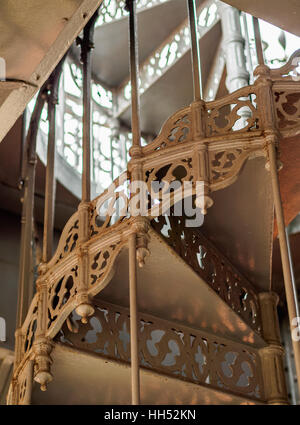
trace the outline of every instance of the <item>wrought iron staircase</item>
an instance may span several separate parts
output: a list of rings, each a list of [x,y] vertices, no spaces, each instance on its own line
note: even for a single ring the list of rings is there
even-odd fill
[[[212,205],[211,194],[233,184],[248,159],[263,157],[273,176],[273,187],[276,194],[276,149],[280,139],[300,131],[299,112],[300,87],[288,74],[297,67],[293,60],[300,52],[296,52],[286,66],[274,71],[262,64],[256,69],[256,82],[216,100],[203,100],[201,94],[194,2],[188,0],[193,60],[194,100],[191,105],[179,110],[167,119],[157,137],[145,146],[140,144],[138,76],[137,70],[135,12],[134,2],[128,0],[127,7],[130,13],[132,135],[131,159],[126,170],[97,198],[90,200],[90,72],[89,61],[91,33],[87,30],[84,49],[83,182],[82,199],[77,211],[66,224],[53,258],[49,246],[53,210],[49,207],[46,212],[45,249],[36,284],[37,290],[25,319],[20,321],[16,334],[16,361],[8,402],[12,404],[47,403],[130,403],[128,363],[131,363],[133,380],[132,391],[134,402],[151,403],[225,403],[232,404],[265,403],[288,403],[283,380],[282,352],[276,315],[276,297],[271,293],[259,294],[255,288],[197,228],[185,227],[185,217],[167,214],[178,202],[191,198],[204,216]],[[139,181],[145,185],[147,205],[142,215],[130,201],[138,192],[133,183]],[[82,394],[63,397],[77,371],[82,387]],[[164,196],[175,181],[176,186],[166,205]],[[164,400],[155,389],[159,386],[169,393]],[[48,197],[53,196],[50,175]],[[274,377],[281,384],[275,388],[271,381]],[[142,69],[146,76],[151,59]],[[34,382],[40,384],[45,393],[40,393]],[[109,389],[105,393],[101,383],[105,382]],[[141,366],[141,385],[137,382]],[[152,191],[156,183],[160,190]],[[242,115],[247,110],[247,121]],[[125,109],[125,100],[119,104]],[[196,185],[201,181],[201,191]]]

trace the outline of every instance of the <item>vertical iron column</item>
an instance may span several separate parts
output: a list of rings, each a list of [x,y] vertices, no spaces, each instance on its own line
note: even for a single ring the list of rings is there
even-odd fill
[[[271,134],[267,135],[269,128],[264,128],[267,140],[269,163],[274,204],[277,223],[280,249],[286,297],[290,326],[295,362],[299,391],[300,389],[300,340],[296,340],[299,338],[293,338],[293,334],[295,330],[300,334],[300,328],[299,317],[297,317],[297,298],[296,298],[293,286],[291,265],[289,260],[288,247],[285,228],[285,224],[279,182],[277,165],[276,148],[275,146],[278,141],[278,137],[274,130],[276,129],[271,129]],[[263,70],[268,69],[264,63],[264,59],[263,54],[261,38],[258,19],[253,16],[253,23],[255,35],[256,51],[259,65],[257,66]],[[273,115],[273,120],[275,119]]]
[[[81,46],[81,62],[83,66],[83,140],[82,144],[83,160],[82,183],[82,199],[78,209],[79,215],[79,236],[78,241],[81,246],[81,253],[79,261],[79,280],[76,299],[77,303],[76,312],[81,318],[82,323],[88,323],[88,318],[95,312],[88,293],[89,267],[89,259],[88,250],[83,245],[89,238],[89,217],[91,194],[91,125],[92,118],[91,113],[91,84],[92,80],[91,59],[91,51],[94,46],[93,40],[95,24],[98,17],[98,9],[86,25],[83,31],[83,38],[78,37],[76,41]]]
[[[270,143],[268,149],[270,164],[270,169],[273,193],[279,240],[281,257],[283,272],[285,289],[288,311],[292,341],[298,383],[299,393],[300,391],[300,341],[293,337],[294,330],[298,330],[297,334],[300,334],[299,325],[299,318],[297,315],[297,300],[295,296],[292,279],[292,272],[290,266],[287,241],[286,237],[284,217],[280,192],[279,179],[278,179],[276,155],[275,147],[273,143]]]
[[[129,278],[130,312],[130,326],[131,370],[132,401],[132,405],[140,405],[140,386],[139,363],[138,329],[137,295],[137,276],[136,243],[136,234],[134,233],[130,235],[129,244]]]
[[[288,398],[286,386],[283,360],[284,356],[284,350],[280,341],[280,336],[279,323],[277,309],[279,298],[277,294],[271,291],[267,292],[259,292],[258,297],[261,313],[262,335],[267,344],[258,351],[262,364],[263,396],[267,403],[272,405],[279,404],[285,405],[288,404]]]
[[[131,91],[132,114],[131,115],[132,137],[132,146],[130,150],[130,154],[133,161],[141,156],[141,141],[140,118],[139,93],[139,67],[138,56],[137,33],[137,27],[136,4],[135,0],[126,0],[126,9],[129,13],[129,41],[130,63]],[[129,281],[130,303],[130,330],[131,364],[131,378],[132,404],[137,406],[140,402],[140,385],[139,362],[138,328],[137,305],[137,277],[136,260],[137,250],[136,241],[137,235],[135,232],[130,236],[129,243]],[[137,181],[141,179],[141,172],[140,165],[133,163],[131,171],[131,181]]]
[[[200,101],[203,97],[202,83],[201,74],[201,67],[199,47],[199,41],[197,23],[195,0],[187,0],[188,11],[190,31],[191,43],[192,58],[193,74],[194,100],[195,101]]]
[[[81,62],[83,66],[83,139],[82,143],[83,155],[82,188],[82,202],[89,202],[91,198],[91,121],[92,123],[91,114],[91,78],[92,74],[91,65],[91,51],[94,47],[94,41],[93,43],[95,23],[98,17],[98,10],[97,10],[85,27],[83,31],[83,38],[77,37],[77,44],[80,44],[81,50]]]
[[[191,106],[192,120],[193,124],[192,129],[192,136],[194,140],[198,140],[200,142],[194,147],[193,162],[196,171],[195,174],[195,189],[196,193],[195,204],[201,211],[204,216],[207,212],[207,209],[213,205],[213,201],[209,195],[210,191],[209,176],[209,168],[208,147],[205,141],[205,103],[203,100],[203,95],[201,69],[197,16],[196,11],[195,0],[187,0],[187,5],[189,22],[191,45],[191,54],[193,73],[193,80],[194,98]],[[199,182],[204,183],[199,191]]]
[[[46,271],[46,265],[52,257],[53,241],[54,216],[55,202],[55,143],[56,139],[55,134],[56,126],[55,113],[58,100],[58,86],[63,64],[65,56],[57,66],[48,79],[47,89],[48,115],[49,127],[48,140],[46,176],[45,193],[44,220],[42,261],[39,267],[39,277],[36,282],[38,298],[38,306],[37,325],[35,337],[32,348],[34,353],[34,380],[39,383],[42,391],[45,391],[48,383],[53,379],[50,370],[51,361],[50,354],[52,348],[52,344],[46,336],[47,318],[47,296],[48,290],[47,285],[47,281],[43,279],[43,275]]]
[[[20,256],[19,267],[18,300],[17,309],[17,330],[21,327],[25,319],[32,298],[33,290],[33,283],[31,280],[31,259],[33,224],[34,201],[35,183],[36,159],[36,145],[39,123],[43,107],[45,103],[46,95],[46,84],[40,90],[31,118],[26,138],[24,154],[24,163],[22,181],[22,185],[24,186],[23,193],[22,207],[21,228]]]
[[[138,39],[137,27],[136,4],[135,0],[126,0],[126,8],[129,12],[129,39],[130,61],[131,94],[131,109],[132,143],[132,147],[133,147],[131,156],[136,156],[136,153],[140,151],[141,136],[140,123],[140,113],[139,90],[139,72],[138,49],[137,39]]]
[[[49,90],[48,99],[48,113],[49,129],[48,136],[47,159],[46,173],[45,196],[44,221],[43,244],[43,250],[42,259],[43,263],[47,263],[52,258],[53,242],[54,214],[55,198],[55,157],[56,125],[56,117],[55,119],[56,105],[58,102],[58,87],[63,64],[65,57],[64,57],[53,72],[49,78],[47,90]]]

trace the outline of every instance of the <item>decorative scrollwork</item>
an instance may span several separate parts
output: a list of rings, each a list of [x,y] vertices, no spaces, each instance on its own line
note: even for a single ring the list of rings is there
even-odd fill
[[[256,292],[252,286],[230,263],[200,232],[198,228],[185,227],[185,218],[171,215],[156,217],[151,223],[153,228],[162,235],[165,240],[217,293],[231,308],[239,314],[250,327],[259,333],[261,329],[259,304]]]
[[[116,250],[117,244],[114,244],[102,249],[96,254],[90,257],[90,281],[89,285],[92,286],[99,280],[104,278],[108,271],[114,258],[113,252]]]
[[[277,119],[277,123],[279,130],[283,131],[287,129],[292,129],[296,127],[300,127],[300,91],[275,91],[274,93],[276,113]]]
[[[47,329],[49,330],[69,301],[75,296],[77,292],[78,270],[78,266],[76,265],[66,272],[53,283],[48,287],[47,307],[48,313],[48,318]]]
[[[169,190],[169,185],[173,182],[178,181],[180,184],[180,190],[183,182],[191,182],[193,178],[192,158],[186,158],[188,159],[177,160],[171,163],[168,163],[162,166],[162,165],[157,166],[150,169],[145,172],[145,181],[147,185],[148,190],[152,197],[155,197],[155,199],[161,200],[164,193]],[[157,189],[155,183],[158,183]]]
[[[260,381],[261,369],[258,353],[251,347],[239,345],[203,332],[153,317],[140,312],[139,319],[139,330],[140,360],[141,366],[171,375],[175,375],[177,378],[212,387],[233,392],[257,399],[262,398],[262,390]],[[97,300],[96,304],[95,315],[89,319],[89,324],[83,327],[74,313],[71,320],[78,326],[78,333],[71,333],[65,324],[55,340],[107,357],[120,359],[126,362],[130,362],[129,309]]]
[[[286,64],[279,68],[270,70],[270,74],[273,80],[274,79],[283,79],[281,78],[288,79],[294,79],[295,81],[299,81],[300,79],[300,74],[298,69],[296,68],[299,68],[300,60],[300,49],[297,49],[291,56]]]
[[[187,142],[191,140],[191,115],[190,108],[184,108],[173,115],[165,122],[160,133],[156,139],[151,143],[143,148],[143,152],[146,154],[156,151],[182,143]]]
[[[102,231],[111,226],[119,223],[129,216],[128,212],[129,192],[128,188],[129,182],[127,172],[123,172],[110,186],[110,187],[92,202],[90,221],[90,236],[98,235]]]
[[[76,246],[78,237],[79,225],[79,220],[77,219],[71,227],[68,232],[63,249],[59,257],[59,259],[61,259],[66,255],[74,250]]]
[[[20,379],[19,388],[19,402],[21,405],[25,398],[27,386],[27,381],[26,376],[23,376],[23,380],[22,378]]]
[[[244,147],[243,146],[240,148],[235,148],[217,151],[210,151],[209,156],[210,168],[209,166],[210,174],[210,178],[211,188],[215,190],[219,188],[224,187],[228,185],[234,181],[237,177],[243,165],[247,159],[251,156],[263,155],[265,153],[263,151],[257,152],[257,148],[253,147],[254,148]]]
[[[78,242],[79,230],[79,221],[78,212],[74,213],[65,226],[60,238],[56,251],[54,255],[48,264],[49,268],[53,266],[58,263],[68,255],[74,251],[77,246]]]
[[[241,350],[237,351],[233,348],[229,348],[219,343],[215,353],[216,357],[217,377],[218,382],[221,387],[239,387],[239,392],[247,394],[249,393],[256,394],[257,388],[257,378],[254,374],[255,368],[255,355],[246,350]]]
[[[30,365],[29,362],[23,369],[20,374],[19,376],[18,389],[18,404],[22,405],[23,403],[24,405],[27,397],[27,394],[29,390],[29,383],[28,381],[29,377],[27,372],[27,368],[31,366]]]
[[[24,355],[28,353],[32,346],[34,341],[37,327],[38,307],[38,299],[37,294],[32,301],[30,308],[28,312],[27,319],[30,319],[25,321],[22,327],[22,332],[24,336],[24,341],[23,345],[22,352]]]
[[[207,102],[206,105],[207,110],[206,127],[206,133],[207,137],[232,132],[245,132],[259,129],[259,114],[252,98],[251,100],[251,95],[255,95],[255,90],[253,87],[249,86],[250,87],[242,88],[230,95],[212,102]]]
[[[242,153],[242,149],[233,149],[231,150],[226,150],[218,152],[211,152],[211,168],[210,166],[211,174],[211,178],[212,182],[223,180],[227,177],[229,173],[232,173],[234,167],[239,160]]]

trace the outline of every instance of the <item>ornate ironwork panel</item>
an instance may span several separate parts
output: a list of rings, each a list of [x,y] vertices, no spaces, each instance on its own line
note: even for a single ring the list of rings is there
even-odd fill
[[[257,351],[252,347],[235,343],[204,332],[200,330],[186,327],[181,324],[169,322],[140,312],[139,317],[139,334],[140,362],[141,366],[185,380],[210,387],[239,394],[248,398],[263,399],[263,391],[261,377],[261,366]],[[75,313],[71,317],[72,328],[75,333],[70,331],[66,322],[61,331],[57,336],[56,340],[80,349],[86,350],[110,358],[130,362],[129,309],[97,300],[94,316],[89,319],[89,323],[83,327]]]
[[[152,226],[164,239],[214,290],[232,309],[240,315],[249,326],[258,332],[262,331],[261,330],[260,309],[257,294],[252,286],[216,248],[200,231],[199,228],[185,227],[185,217],[169,215],[165,215],[155,218],[152,222]]]

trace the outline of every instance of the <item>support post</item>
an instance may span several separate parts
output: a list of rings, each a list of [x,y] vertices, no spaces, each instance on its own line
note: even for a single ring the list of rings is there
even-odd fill
[[[268,144],[269,165],[270,169],[271,178],[273,195],[275,208],[281,257],[285,289],[288,311],[290,327],[292,339],[297,377],[299,390],[300,392],[300,342],[293,338],[294,331],[298,326],[298,334],[299,332],[299,322],[297,319],[297,299],[295,299],[295,295],[293,287],[292,276],[290,267],[287,242],[286,238],[285,225],[282,205],[280,192],[279,181],[277,171],[276,153],[275,146],[275,140],[271,139]]]
[[[34,362],[34,380],[40,384],[42,392],[46,390],[48,384],[52,379],[50,368],[52,361],[50,355],[53,345],[51,340],[46,336],[47,324],[47,304],[48,292],[47,281],[44,276],[47,270],[47,264],[52,257],[53,241],[54,213],[55,201],[55,144],[56,122],[55,117],[56,105],[58,102],[58,87],[64,61],[66,56],[65,55],[48,79],[47,86],[48,94],[47,98],[48,104],[48,115],[49,125],[48,144],[45,193],[44,228],[42,262],[39,266],[39,276],[36,283],[38,298],[38,307],[37,326],[35,340],[33,344]]]
[[[33,283],[31,279],[31,260],[33,225],[34,197],[35,188],[36,152],[36,145],[38,129],[42,110],[44,106],[46,97],[46,83],[40,91],[32,114],[26,139],[25,147],[24,174],[22,178],[23,193],[22,206],[21,231],[19,274],[18,294],[17,313],[17,318],[16,329],[20,329],[24,321],[32,299],[33,289]],[[18,332],[16,332],[16,353],[18,342]],[[15,366],[19,361],[18,356],[16,357]]]
[[[193,73],[194,100],[191,105],[192,119],[192,135],[194,140],[198,140],[199,142],[194,151],[193,156],[193,162],[195,170],[197,170],[195,174],[195,186],[199,181],[203,182],[203,189],[200,195],[197,193],[195,204],[201,211],[204,216],[207,212],[207,209],[213,205],[213,201],[209,195],[210,191],[209,182],[209,166],[208,147],[206,142],[205,144],[205,125],[203,93],[202,85],[201,66],[198,30],[196,10],[195,0],[187,0],[187,5],[189,22],[191,45],[191,50]]]
[[[82,199],[78,209],[79,213],[79,243],[80,247],[79,264],[79,284],[77,290],[77,303],[76,312],[81,318],[82,323],[88,323],[88,317],[93,316],[94,310],[88,294],[89,270],[89,255],[86,247],[82,246],[89,238],[89,216],[91,192],[91,141],[92,137],[91,132],[91,83],[92,79],[91,62],[91,51],[94,46],[93,40],[95,23],[98,17],[98,9],[84,28],[83,34],[83,38],[78,37],[76,41],[81,46],[81,62],[83,66],[83,158],[82,187]]]
[[[53,346],[52,341],[46,336],[47,322],[48,315],[47,314],[47,302],[48,294],[47,281],[43,275],[46,270],[45,264],[40,264],[40,270],[41,274],[37,281],[38,305],[38,311],[36,335],[33,343],[34,363],[34,380],[40,384],[40,388],[42,391],[46,391],[48,383],[50,383],[53,378],[51,372],[51,368],[52,360],[50,356]]]
[[[138,326],[137,299],[137,276],[136,243],[136,234],[134,233],[130,235],[129,242],[129,275],[130,309],[130,337],[131,359],[131,380],[132,402],[133,405],[140,405],[140,385],[139,362]]]
[[[96,21],[99,15],[99,11],[97,10],[84,28],[83,33],[83,38],[77,37],[76,42],[81,46],[81,54],[80,58],[83,68],[83,141],[82,139],[83,154],[82,189],[82,202],[89,202],[91,197],[91,120],[91,78],[92,74],[91,65],[91,51],[94,47],[94,29]]]
[[[137,216],[136,211],[130,210],[131,215],[136,217],[135,221],[132,226],[134,232],[130,235],[129,242],[129,275],[130,309],[131,366],[131,378],[132,404],[137,406],[140,402],[140,386],[139,363],[139,350],[138,335],[139,333],[137,299],[137,262],[143,267],[145,257],[149,252],[147,248],[148,239],[146,234],[143,233],[145,222],[148,226],[148,221],[145,217]],[[137,34],[137,23],[136,4],[135,0],[126,0],[126,4],[125,8],[129,13],[129,42],[130,64],[131,90],[131,94],[132,112],[131,116],[132,136],[132,145],[129,152],[132,159],[130,164],[131,180],[131,184],[143,180],[143,171],[140,159],[142,155],[141,142],[140,117],[139,94],[139,68]],[[137,193],[138,189],[131,189],[131,197]]]
[[[280,334],[277,310],[278,296],[273,292],[264,292],[259,294],[259,300],[261,313],[262,327],[262,333],[265,340],[269,345],[259,350],[261,359],[263,376],[265,397],[268,404],[288,404],[287,390],[286,387],[283,358],[284,356],[284,350],[280,341]]]
[[[199,38],[198,34],[197,21],[195,0],[187,0],[187,4],[190,30],[191,46],[192,59],[193,73],[194,100],[195,101],[200,101],[203,97],[202,83],[201,74],[201,67],[199,47]]]
[[[137,21],[136,4],[136,0],[126,0],[125,8],[129,13],[129,43],[130,65],[131,93],[131,116],[132,138],[132,146],[130,149],[130,155],[132,159],[140,158],[141,154],[141,141],[140,118],[140,110],[139,87],[139,70],[138,47]]]
[[[272,91],[272,81],[270,77],[270,70],[264,63],[263,53],[259,25],[257,18],[253,18],[257,56],[259,64],[253,74],[258,77],[255,83],[258,87],[258,102],[261,106],[262,116],[262,126],[266,143],[266,148],[268,160],[266,164],[266,169],[270,171],[273,198],[277,223],[281,258],[284,280],[285,291],[287,304],[292,342],[294,353],[296,371],[297,375],[299,392],[300,392],[300,340],[293,338],[295,330],[300,335],[300,327],[299,318],[297,318],[297,306],[298,302],[293,285],[291,265],[289,260],[288,247],[285,228],[285,224],[278,175],[278,168],[281,164],[277,161],[276,148],[278,145],[280,135],[276,125],[276,119],[274,101],[274,97]]]
[[[56,101],[50,94],[50,98],[48,102],[48,109],[49,131],[48,135],[47,158],[46,175],[45,198],[44,224],[43,243],[43,257],[42,255],[43,262],[47,263],[52,258],[53,243],[53,239],[55,194],[56,190],[55,171],[55,131],[56,123],[55,117]]]
[[[45,195],[44,221],[43,244],[43,248],[42,259],[43,263],[47,263],[52,258],[53,242],[54,214],[55,206],[55,188],[56,184],[55,179],[55,159],[56,123],[56,119],[55,114],[58,101],[58,92],[59,82],[65,57],[64,57],[55,69],[49,78],[47,87],[49,91],[48,98],[48,112],[49,130],[48,137],[47,160],[46,174]]]

